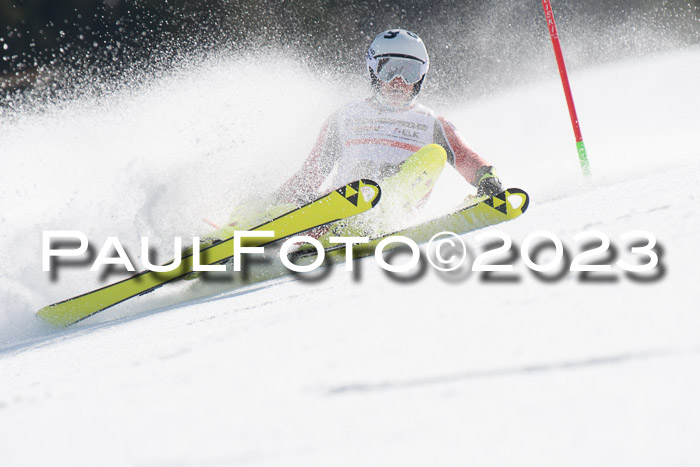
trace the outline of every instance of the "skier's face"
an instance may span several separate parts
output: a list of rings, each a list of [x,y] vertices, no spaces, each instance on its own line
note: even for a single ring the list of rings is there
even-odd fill
[[[386,101],[392,104],[399,106],[403,105],[411,99],[414,85],[406,83],[401,76],[397,76],[389,82],[380,81],[379,89]]]

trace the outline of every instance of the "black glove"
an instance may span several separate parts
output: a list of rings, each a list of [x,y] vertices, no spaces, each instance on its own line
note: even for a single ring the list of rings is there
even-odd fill
[[[492,196],[502,191],[502,185],[500,179],[497,177],[495,169],[491,166],[482,166],[477,172],[476,176],[477,184],[477,196]]]

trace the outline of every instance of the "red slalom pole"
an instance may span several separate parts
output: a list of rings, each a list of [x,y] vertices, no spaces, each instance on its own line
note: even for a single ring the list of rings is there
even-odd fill
[[[588,176],[591,174],[590,167],[585,148],[581,132],[578,118],[576,112],[567,74],[563,55],[555,22],[552,8],[550,0],[542,0],[544,10],[551,39],[564,90],[573,129],[576,140],[577,150],[580,164],[584,175]]]

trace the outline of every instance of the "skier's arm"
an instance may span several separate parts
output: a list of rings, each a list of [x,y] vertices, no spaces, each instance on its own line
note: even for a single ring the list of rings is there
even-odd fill
[[[297,172],[277,190],[277,198],[281,201],[302,204],[314,195],[332,170],[340,154],[337,130],[337,121],[334,114],[325,122],[310,154]]]
[[[497,176],[494,168],[474,151],[467,144],[452,124],[442,117],[438,117],[435,126],[435,142],[443,146],[447,152],[448,160],[469,183],[477,188],[477,195],[492,195],[501,191],[502,187],[501,183]]]

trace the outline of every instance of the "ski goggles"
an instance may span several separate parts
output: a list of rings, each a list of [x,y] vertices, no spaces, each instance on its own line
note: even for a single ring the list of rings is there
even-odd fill
[[[428,64],[416,59],[391,56],[386,57],[381,57],[376,59],[376,66],[375,73],[378,78],[385,82],[390,82],[399,75],[407,84],[416,84],[427,72]]]

